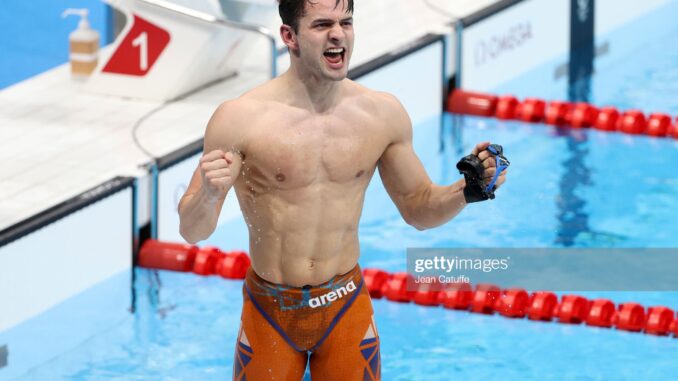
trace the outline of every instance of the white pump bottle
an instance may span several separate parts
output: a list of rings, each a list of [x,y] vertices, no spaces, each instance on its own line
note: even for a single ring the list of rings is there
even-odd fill
[[[78,28],[69,35],[71,72],[73,77],[77,79],[84,79],[90,75],[96,67],[98,62],[99,37],[99,33],[95,30],[91,28],[88,19],[88,9],[67,9],[62,13],[62,18],[72,15],[77,15],[81,17]]]

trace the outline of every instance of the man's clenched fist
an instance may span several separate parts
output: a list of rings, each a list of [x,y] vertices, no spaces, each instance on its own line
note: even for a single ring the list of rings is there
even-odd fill
[[[239,174],[240,161],[234,164],[235,158],[233,153],[220,150],[214,150],[202,156],[199,166],[202,179],[203,190],[208,196],[216,198],[224,196],[230,189],[233,185]]]

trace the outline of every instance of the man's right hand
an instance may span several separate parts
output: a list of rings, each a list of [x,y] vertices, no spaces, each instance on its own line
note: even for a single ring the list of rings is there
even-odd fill
[[[231,151],[225,153],[221,150],[214,150],[203,155],[200,161],[199,166],[202,182],[201,190],[211,199],[218,199],[224,197],[233,185],[239,174],[237,169],[232,167],[234,159],[234,155]]]

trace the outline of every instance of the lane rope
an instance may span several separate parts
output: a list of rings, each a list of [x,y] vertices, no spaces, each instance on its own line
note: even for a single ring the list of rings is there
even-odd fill
[[[390,273],[379,269],[365,268],[363,272],[364,282],[372,298],[431,307],[442,307],[448,309],[491,315],[496,314],[510,318],[547,322],[552,321],[565,324],[583,324],[590,327],[609,328],[630,332],[640,332],[653,335],[678,337],[678,317],[675,311],[665,306],[654,306],[647,308],[638,303],[630,302],[617,304],[607,299],[588,299],[582,296],[572,294],[562,295],[560,299],[555,293],[547,291],[529,292],[521,288],[502,289],[496,285],[488,284],[450,283],[441,290],[435,290],[431,284],[417,284],[411,275],[405,272]],[[216,275],[228,279],[244,279],[251,262],[247,253],[243,251],[224,252],[213,246],[199,247],[195,245],[146,240],[139,253],[138,265],[145,268],[195,273],[204,276]]]
[[[672,119],[670,115],[663,113],[652,113],[648,115],[639,110],[631,110],[621,111],[613,107],[599,107],[584,102],[574,103],[559,101],[548,101],[537,98],[526,98],[520,102],[515,96],[509,95],[499,96],[491,94],[455,89],[448,98],[447,109],[450,113],[488,117],[506,120],[519,120],[532,123],[544,123],[556,126],[574,129],[591,128],[601,131],[618,132],[635,135],[644,135],[662,138],[669,138],[678,139],[678,117]]]

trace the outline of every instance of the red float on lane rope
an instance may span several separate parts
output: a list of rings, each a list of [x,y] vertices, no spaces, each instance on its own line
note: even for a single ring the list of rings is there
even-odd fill
[[[482,116],[490,116],[494,115],[497,103],[497,97],[493,95],[480,93],[470,92],[457,89],[456,88],[448,99],[448,111],[453,113]]]
[[[558,300],[557,296],[551,292],[535,292],[531,297],[529,306],[527,312],[528,318],[531,320],[546,321],[550,321],[554,316],[556,308],[557,308]]]
[[[389,300],[398,302],[409,303],[413,299],[415,291],[408,291],[407,287],[408,285],[408,277],[410,280],[411,284],[413,283],[412,276],[405,272],[400,272],[392,275],[386,284],[385,288],[384,296]]]
[[[384,287],[389,279],[390,275],[386,272],[381,270],[375,269],[363,269],[363,278],[366,286],[371,297],[375,299],[380,299],[383,295],[383,291]]]
[[[440,286],[436,284],[431,284],[423,283],[425,284],[420,284],[418,289],[415,293],[413,299],[414,303],[419,305],[428,306],[436,306],[440,304],[439,295],[440,291],[433,289]]]
[[[600,109],[593,128],[604,131],[616,131],[617,120],[619,119],[619,112],[616,108],[610,107],[607,107]]]
[[[672,332],[674,337],[674,338],[678,338],[678,317],[674,319],[670,327],[671,334]]]
[[[138,256],[138,265],[146,268],[167,270],[174,271],[187,272],[192,270],[196,255],[199,249],[197,246],[186,244],[163,242],[149,239],[144,242]]]
[[[543,120],[545,115],[546,104],[545,101],[535,98],[526,98],[519,106],[519,112],[516,112],[516,117],[521,120],[528,122],[539,122]]]
[[[579,103],[575,104],[571,114],[570,123],[571,128],[588,128],[594,125],[598,116],[599,110],[595,107],[589,104],[585,103]]]
[[[590,310],[586,319],[586,324],[592,326],[608,328],[613,327],[613,321],[616,311],[616,307],[612,301],[605,299],[597,299],[592,301]]]
[[[580,324],[585,320],[589,313],[590,306],[589,302],[586,298],[575,295],[564,295],[556,310],[556,315],[560,323],[571,324]]]
[[[565,102],[555,101],[551,101],[548,105],[545,112],[545,123],[558,126],[564,126],[570,124],[572,109],[573,107],[571,103]]]
[[[439,301],[444,307],[448,309],[465,310],[469,309],[473,300],[473,293],[472,286],[468,283],[453,283],[448,285],[447,285],[445,289],[439,293]]]
[[[510,289],[503,291],[495,306],[495,310],[500,314],[507,317],[516,318],[523,318],[527,313],[527,311],[530,300],[528,293],[524,290],[515,288],[516,289]]]
[[[615,325],[618,329],[633,332],[639,332],[643,330],[645,323],[645,313],[644,309],[640,304],[634,303],[624,303],[619,306],[615,321]]]
[[[628,110],[618,119],[617,124],[617,130],[629,134],[642,134],[645,130],[646,124],[646,120],[644,115],[641,111],[637,110]]]
[[[217,262],[215,266],[215,274],[227,279],[244,279],[247,271],[251,263],[249,256],[244,251],[232,251],[234,252],[229,252],[224,255],[217,258]]]
[[[205,276],[210,275],[216,274],[216,268],[217,262],[222,260],[225,255],[221,250],[215,247],[211,247],[207,246],[200,249],[196,255],[194,265],[192,271],[196,274]]]
[[[476,287],[471,304],[471,312],[485,314],[493,314],[495,310],[494,307],[501,294],[501,290],[497,286],[490,284],[478,284]]]
[[[516,111],[519,103],[516,97],[510,96],[503,96],[498,99],[496,107],[495,116],[500,119],[512,119],[516,118]]]
[[[678,139],[678,116],[675,121],[671,127],[670,128],[667,135],[675,139]]]
[[[671,331],[671,325],[674,320],[674,311],[666,307],[658,306],[658,307],[649,307],[647,318],[645,324],[645,333],[661,336],[667,336]]]
[[[645,133],[650,136],[663,137],[667,135],[671,126],[671,118],[669,115],[657,113],[653,113],[655,114],[651,114],[647,122]]]

